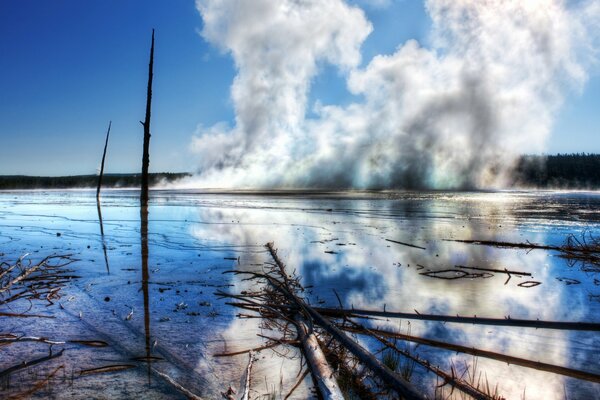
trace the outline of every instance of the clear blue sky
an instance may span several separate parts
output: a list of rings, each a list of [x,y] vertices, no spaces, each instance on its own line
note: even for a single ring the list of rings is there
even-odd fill
[[[151,171],[191,171],[194,167],[189,151],[190,140],[198,125],[210,126],[220,121],[232,121],[234,115],[228,91],[235,73],[231,58],[205,42],[198,33],[202,28],[202,20],[192,0],[0,0],[0,174],[57,175],[95,173],[99,163],[105,133],[109,120],[113,121],[106,172],[138,172],[141,162],[142,128],[138,121],[144,118],[148,55],[151,29],[156,28],[156,47],[151,150]],[[600,152],[600,75],[592,76],[582,94],[571,93],[559,116],[548,147],[548,152]],[[410,37],[425,43],[429,21],[420,1],[394,0],[389,8],[380,8],[367,5],[367,0],[353,0],[364,8],[375,29],[362,48],[365,64],[376,54],[391,52]],[[311,101],[342,104],[353,101],[335,68],[323,67],[312,88]]]

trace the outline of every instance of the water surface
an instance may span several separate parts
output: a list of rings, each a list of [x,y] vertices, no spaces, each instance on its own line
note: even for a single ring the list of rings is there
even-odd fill
[[[56,340],[103,340],[110,345],[98,349],[69,342],[52,350],[66,349],[61,357],[11,375],[0,393],[13,394],[27,390],[54,367],[65,365],[50,383],[32,396],[87,399],[94,392],[108,397],[185,398],[185,391],[175,389],[175,384],[205,398],[218,398],[229,386],[238,387],[247,362],[247,355],[224,358],[213,354],[250,348],[262,344],[260,321],[235,317],[240,312],[214,296],[216,290],[239,292],[251,286],[225,270],[261,270],[272,260],[263,245],[272,241],[290,270],[300,276],[312,305],[339,307],[336,291],[344,307],[480,317],[600,322],[600,273],[589,265],[568,262],[553,251],[497,248],[448,241],[470,239],[562,245],[568,235],[600,234],[600,194],[592,192],[459,192],[227,193],[180,191],[154,191],[146,214],[140,211],[137,191],[109,190],[103,194],[99,211],[93,191],[37,191],[0,193],[0,261],[12,262],[27,252],[33,261],[52,254],[70,254],[78,260],[69,266],[78,277],[62,285],[60,299],[54,305],[40,300],[0,306],[0,311],[24,312],[47,315],[55,318],[0,317],[0,333],[47,337]],[[372,325],[600,375],[598,333],[416,321],[380,320]],[[430,347],[410,345],[410,350],[443,368],[466,368],[507,398],[548,399],[600,397],[600,384]],[[262,350],[253,368],[253,397],[274,393],[283,397],[296,380],[299,361],[293,358],[295,349]],[[47,344],[26,342],[0,347],[0,369],[48,354]],[[465,269],[473,274],[457,279],[439,279],[456,273],[435,273],[457,267],[518,270],[532,276],[510,276],[500,273],[477,276],[477,269]],[[434,396],[435,377],[417,368],[411,380],[427,394]],[[88,374],[80,372],[118,363],[135,366],[124,371]],[[299,399],[310,396],[309,378],[295,394]],[[362,344],[376,351],[376,345],[367,341]],[[526,282],[540,283],[530,288]]]

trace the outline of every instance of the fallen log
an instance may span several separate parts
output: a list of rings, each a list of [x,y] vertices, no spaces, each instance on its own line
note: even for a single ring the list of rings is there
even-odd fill
[[[321,394],[324,400],[343,400],[344,397],[340,389],[334,376],[334,372],[327,361],[314,332],[310,332],[302,318],[298,316],[296,319],[298,335],[303,347],[305,356],[314,379]]]
[[[409,247],[425,250],[427,249],[424,247],[419,246],[407,243],[394,240],[389,239],[385,239],[386,241],[394,243],[403,245]]]
[[[567,376],[582,380],[600,383],[600,375],[583,371],[527,359],[502,354],[490,351],[429,339],[422,338],[373,328],[367,329],[363,327],[359,328],[355,327],[345,326],[343,329],[349,332],[368,335],[372,332],[382,336],[397,339],[404,340],[420,344],[472,355],[501,361],[506,363]]]
[[[494,318],[455,316],[413,313],[409,313],[356,309],[345,310],[334,308],[326,308],[314,307],[314,310],[324,315],[331,317],[345,317],[364,316],[409,319],[414,320],[437,321],[457,323],[465,323],[479,325],[525,327],[540,329],[570,330],[587,331],[600,331],[600,323],[582,322],[553,321],[514,319],[509,317],[504,319]]]
[[[557,246],[550,246],[527,242],[528,243],[518,243],[497,241],[477,240],[470,240],[448,239],[444,239],[444,241],[456,242],[461,243],[487,246],[505,248],[515,248],[532,249],[553,250],[557,250],[561,252],[562,248]]]
[[[412,360],[440,377],[444,380],[444,384],[448,384],[467,394],[477,400],[492,400],[492,397],[486,394],[459,378],[455,376],[455,374],[450,375],[436,366],[431,365],[429,361],[424,360],[417,356],[412,355],[408,351],[400,349],[393,343],[381,336],[371,331],[367,328],[362,327],[385,346]]]
[[[392,388],[406,400],[421,399],[424,397],[412,386],[412,384],[392,371],[373,355],[356,342],[350,338],[310,306],[271,277],[266,275],[261,276],[266,279],[291,302],[296,305],[310,317],[311,321],[322,328],[356,357],[359,361],[365,365],[377,376],[385,383]],[[284,280],[288,280],[284,265],[276,255],[271,243],[267,244],[274,261],[284,276]]]

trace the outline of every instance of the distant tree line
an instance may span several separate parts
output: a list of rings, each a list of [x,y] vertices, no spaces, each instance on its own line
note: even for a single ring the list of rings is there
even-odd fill
[[[58,189],[81,188],[95,188],[97,184],[98,175],[86,175],[51,177],[46,177],[15,175],[9,176],[0,176],[0,190],[23,189]],[[134,187],[139,188],[141,184],[141,174],[104,174],[102,185],[103,187],[118,188],[129,188]],[[152,186],[164,182],[168,183],[191,175],[187,173],[149,173],[149,185]]]
[[[512,173],[513,185],[519,187],[573,189],[600,189],[600,154],[572,153],[574,154],[540,155],[527,155],[520,157]],[[21,189],[57,189],[80,188],[94,188],[97,183],[98,175],[87,175],[52,177],[44,177],[14,175],[10,176],[0,176],[0,190]],[[141,174],[105,174],[103,180],[103,187],[118,188],[139,188],[141,184]],[[149,178],[149,185],[154,186],[162,182],[171,182],[191,175],[187,173],[150,173]]]
[[[513,176],[515,185],[542,188],[577,189],[596,189],[600,188],[600,154],[572,153],[574,154],[540,155],[530,155],[522,156],[516,165]]]

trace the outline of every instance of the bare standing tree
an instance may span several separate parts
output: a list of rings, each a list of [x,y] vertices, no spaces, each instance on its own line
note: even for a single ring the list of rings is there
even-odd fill
[[[101,163],[100,171],[97,188],[96,196],[97,200],[99,200],[102,181],[104,169],[105,160],[107,148],[110,132],[112,121],[109,121],[109,124],[106,136],[105,144],[102,158]]]
[[[151,107],[152,92],[153,70],[154,44],[154,28],[152,31],[152,37],[150,55],[147,94],[146,113],[144,122],[140,121],[144,128],[144,134],[143,155],[142,166],[141,189],[141,194],[140,201],[142,206],[146,206],[148,202],[148,180],[149,158],[150,129]]]

